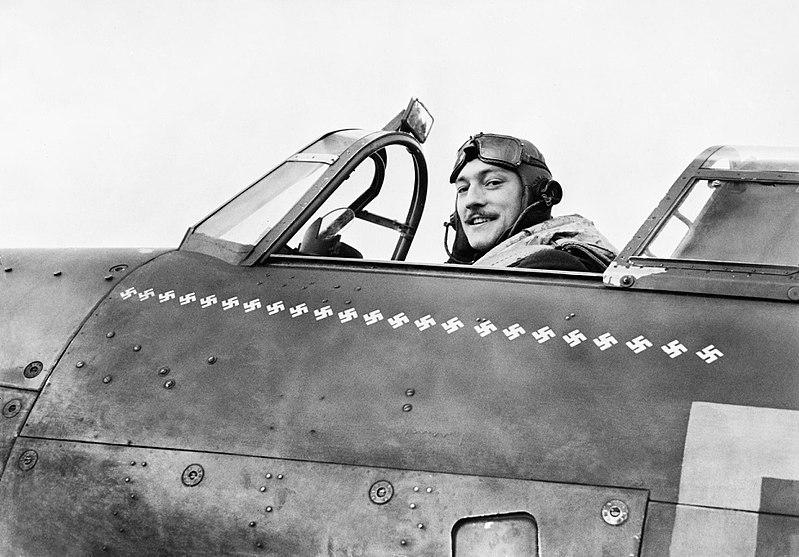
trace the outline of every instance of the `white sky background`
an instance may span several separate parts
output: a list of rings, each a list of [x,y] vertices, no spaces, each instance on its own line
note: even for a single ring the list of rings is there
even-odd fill
[[[792,0],[643,2],[639,1],[324,1],[0,1],[0,247],[177,246],[186,229],[287,157],[323,133],[341,127],[380,128],[417,95],[437,118],[425,147],[431,186],[424,219],[409,260],[443,261],[442,224],[452,209],[455,192],[447,180],[457,148],[472,132],[491,131],[526,137],[541,149],[566,195],[554,214],[581,213],[593,221],[621,249],[686,165],[706,147],[715,144],[799,145],[799,5]]]

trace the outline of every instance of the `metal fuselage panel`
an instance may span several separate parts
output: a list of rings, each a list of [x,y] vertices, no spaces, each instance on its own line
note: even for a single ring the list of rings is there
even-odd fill
[[[0,275],[0,385],[38,390],[71,338],[77,331],[92,309],[124,276],[164,251],[148,249],[1,249],[0,254],[5,269]]]
[[[637,555],[646,504],[646,491],[458,475],[252,457],[21,438],[0,487],[5,512],[0,519],[0,537],[5,553],[31,555],[264,555],[289,557],[311,555],[384,555],[388,556],[451,555],[452,525],[465,516],[513,513],[523,510],[534,517],[542,555]],[[610,526],[600,518],[599,509],[611,499],[624,499],[631,517],[620,526]],[[378,500],[375,485],[386,487]]]
[[[434,472],[646,489],[656,501],[677,503],[688,422],[693,402],[798,410],[799,386],[795,372],[796,306],[783,303],[608,289],[590,278],[529,273],[498,275],[457,268],[283,263],[253,268],[235,267],[198,254],[175,252],[160,257],[119,283],[89,319],[56,368],[26,423],[23,436]]]

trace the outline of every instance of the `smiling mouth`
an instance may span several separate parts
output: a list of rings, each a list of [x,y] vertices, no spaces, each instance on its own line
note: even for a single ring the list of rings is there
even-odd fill
[[[483,215],[479,215],[470,218],[466,221],[468,225],[473,226],[477,226],[489,222],[493,221],[495,217],[492,217]]]

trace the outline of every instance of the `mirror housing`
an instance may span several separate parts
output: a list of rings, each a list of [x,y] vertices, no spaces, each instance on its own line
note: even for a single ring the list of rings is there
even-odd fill
[[[424,143],[429,135],[434,119],[432,115],[422,102],[413,96],[409,102],[407,108],[390,121],[383,129],[387,131],[402,131],[411,134],[420,143]]]

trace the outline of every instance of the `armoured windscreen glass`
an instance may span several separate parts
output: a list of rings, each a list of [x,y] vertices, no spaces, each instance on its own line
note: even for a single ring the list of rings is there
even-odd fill
[[[345,130],[325,136],[302,151],[290,157],[276,168],[246,189],[198,226],[195,233],[242,245],[253,246],[288,213],[303,195],[324,173],[343,151],[367,133],[361,130]]]

